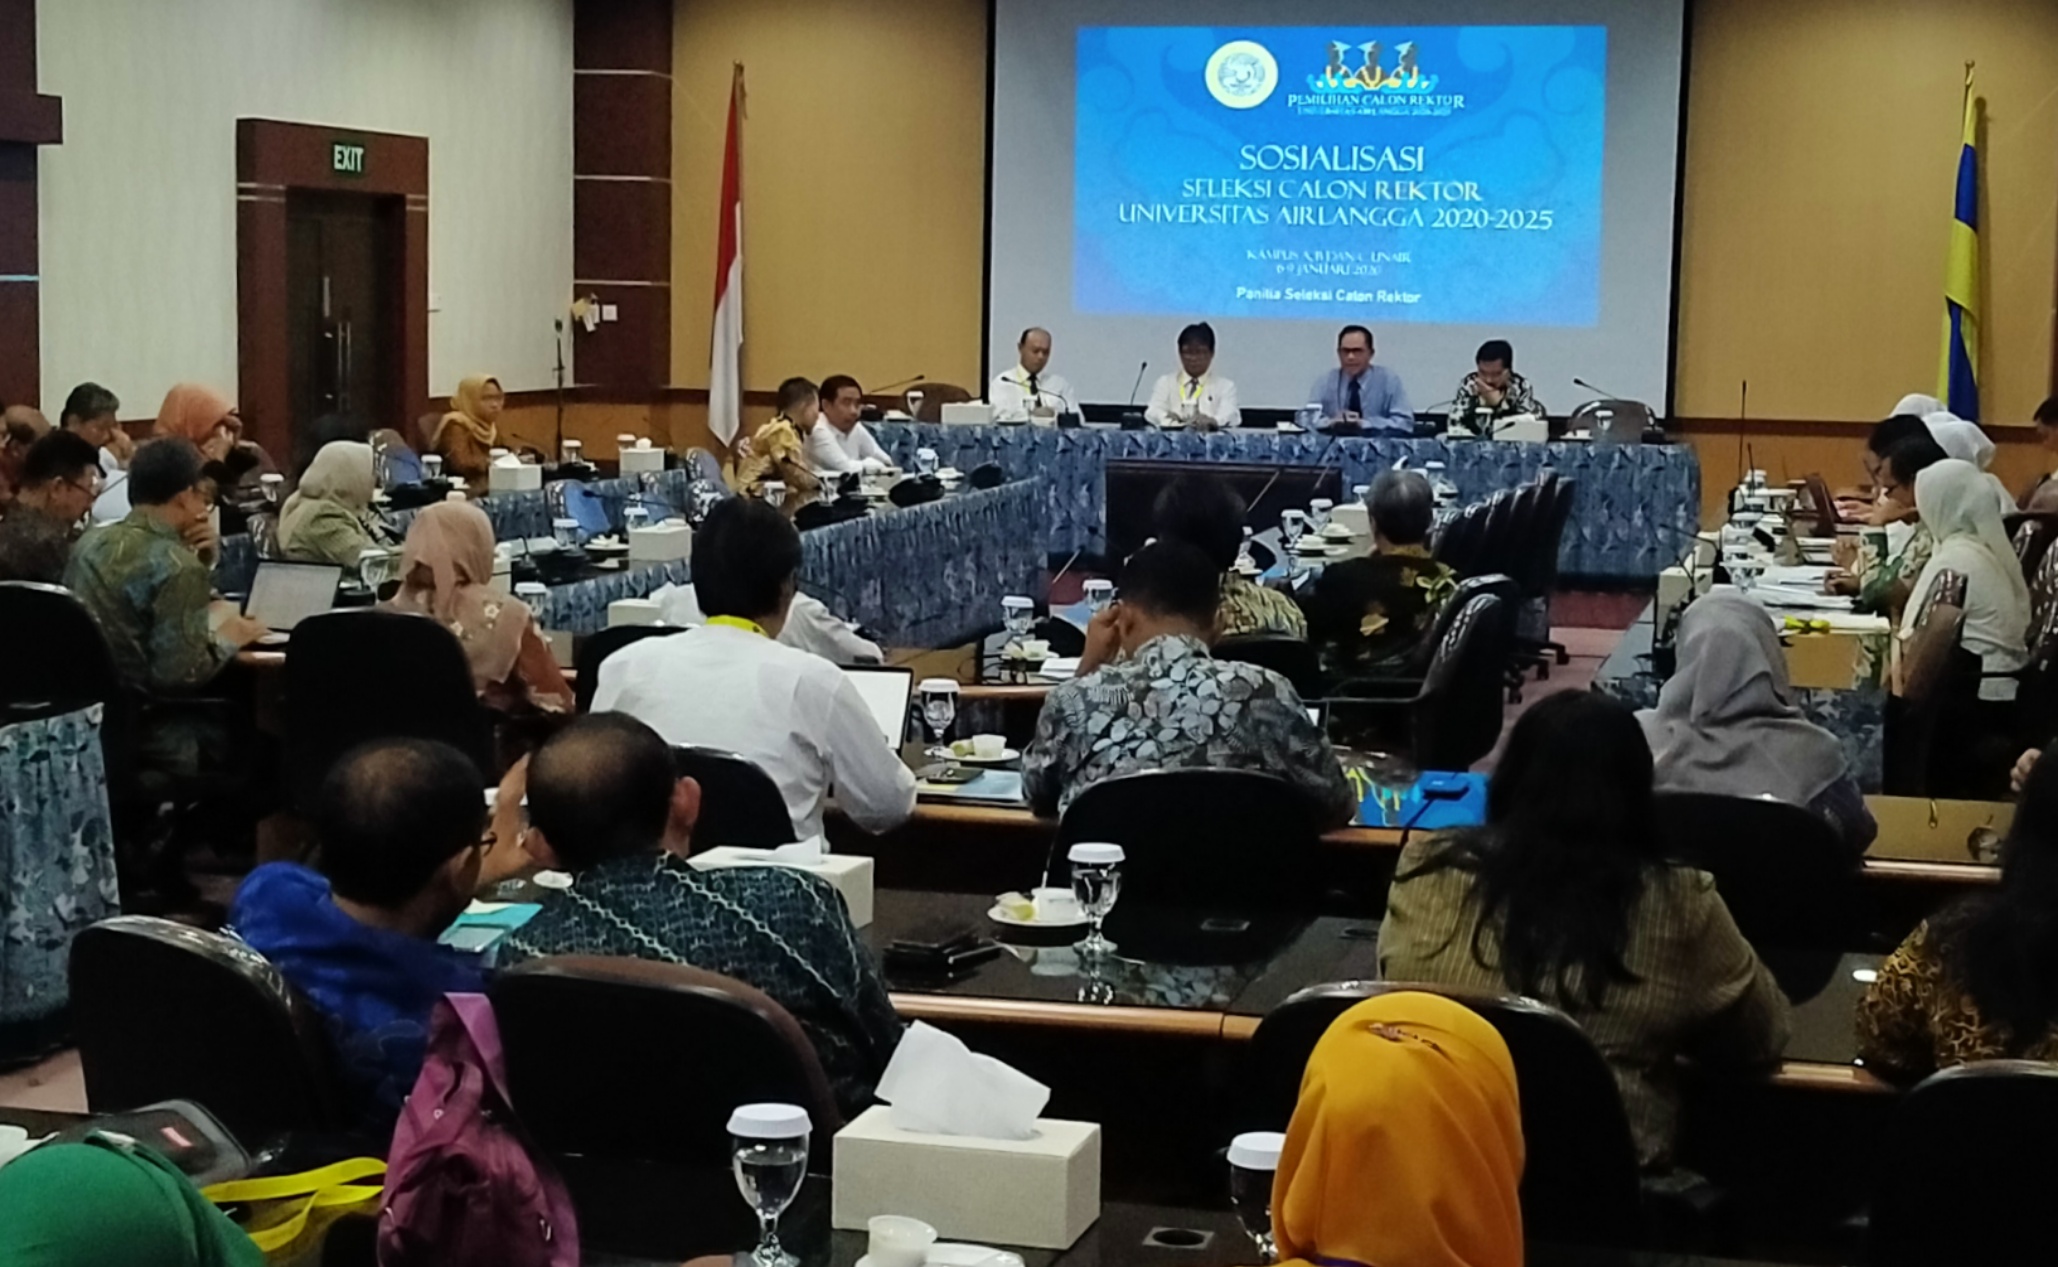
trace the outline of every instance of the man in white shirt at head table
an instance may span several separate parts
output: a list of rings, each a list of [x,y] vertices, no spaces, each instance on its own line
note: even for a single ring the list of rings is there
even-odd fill
[[[1361,423],[1367,432],[1411,435],[1416,421],[1400,377],[1385,367],[1372,364],[1375,350],[1372,332],[1367,327],[1353,324],[1342,328],[1337,343],[1338,369],[1323,375],[1311,388],[1307,403],[1320,405],[1322,421],[1349,421]]]
[[[1235,382],[1210,372],[1216,349],[1216,336],[1210,325],[1204,322],[1185,326],[1178,338],[1179,372],[1162,376],[1155,384],[1145,418],[1153,426],[1190,426],[1200,430],[1239,427],[1241,418]]]
[[[1063,377],[1047,371],[1053,348],[1051,333],[1037,326],[1024,330],[1018,342],[1018,365],[996,377],[989,388],[988,399],[998,421],[1049,420],[1059,413],[1078,410],[1070,384]]]
[[[806,438],[806,456],[811,467],[818,472],[838,474],[860,473],[877,474],[893,469],[893,461],[860,420],[863,404],[863,392],[857,380],[847,375],[831,375],[820,386],[820,416]]]
[[[691,564],[694,588],[708,625],[662,638],[645,639],[607,657],[599,671],[593,711],[623,711],[652,727],[671,745],[701,745],[735,752],[762,768],[780,790],[797,840],[821,835],[824,809],[832,786],[838,806],[865,832],[885,832],[907,821],[915,806],[915,781],[854,685],[828,660],[777,642],[796,594],[801,557],[800,535],[784,515],[759,499],[738,497],[716,504],[694,537]]]

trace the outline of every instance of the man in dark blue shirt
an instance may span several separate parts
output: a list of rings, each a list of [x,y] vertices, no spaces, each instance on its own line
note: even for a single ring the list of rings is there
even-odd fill
[[[477,957],[440,946],[436,939],[467,906],[479,879],[488,841],[481,775],[468,757],[447,745],[420,740],[387,740],[365,745],[343,758],[324,783],[317,811],[321,872],[283,861],[260,866],[245,879],[230,912],[231,930],[270,961],[323,1017],[336,1045],[339,1067],[357,1118],[374,1133],[388,1134],[423,1062],[431,1008],[447,992],[480,992],[484,980]]]
[[[531,957],[568,954],[625,956],[685,965],[733,977],[762,991],[788,1010],[811,1039],[846,1117],[864,1110],[904,1028],[835,888],[815,875],[779,866],[697,870],[683,857],[701,794],[694,780],[677,778],[669,749],[655,731],[625,714],[599,713],[581,719],[555,736],[533,757],[528,774],[529,850],[540,862],[575,874],[572,888],[545,898],[542,913],[506,941],[500,956],[504,967]]]

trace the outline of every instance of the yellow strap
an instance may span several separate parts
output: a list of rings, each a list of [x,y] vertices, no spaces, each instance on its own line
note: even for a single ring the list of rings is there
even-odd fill
[[[726,615],[720,615],[709,618],[707,624],[715,626],[723,626],[740,629],[768,638],[769,634],[761,625],[745,618]]]
[[[362,1179],[383,1176],[387,1169],[385,1161],[367,1157],[346,1160],[315,1170],[265,1178],[230,1181],[209,1186],[202,1190],[202,1196],[217,1204],[272,1200],[311,1195]]]

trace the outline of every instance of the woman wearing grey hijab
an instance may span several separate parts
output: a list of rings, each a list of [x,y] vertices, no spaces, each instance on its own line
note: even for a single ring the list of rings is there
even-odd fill
[[[1851,848],[1862,852],[1876,835],[1877,826],[1854,781],[1840,743],[1834,735],[1806,720],[1792,702],[1787,663],[1766,609],[1740,594],[1715,593],[1690,604],[1679,618],[1676,673],[1661,689],[1657,708],[1637,713],[1652,750],[1658,790],[1772,799],[1804,807],[1824,817]]]

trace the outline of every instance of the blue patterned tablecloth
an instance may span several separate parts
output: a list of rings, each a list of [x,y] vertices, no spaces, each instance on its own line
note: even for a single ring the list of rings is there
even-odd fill
[[[1021,480],[990,490],[964,492],[935,503],[907,508],[881,508],[868,517],[803,532],[802,588],[841,616],[874,631],[890,646],[937,647],[964,642],[1000,622],[1000,600],[1009,594],[1041,594],[1045,555],[1040,542],[1038,509],[1045,499],[1044,480]],[[608,604],[621,598],[644,597],[667,584],[688,582],[691,570],[682,562],[645,566],[553,588],[537,612],[544,628],[589,634],[606,626]]]
[[[1034,426],[941,426],[932,424],[879,424],[874,434],[897,462],[910,467],[917,447],[933,447],[943,463],[967,472],[985,462],[998,463],[1011,479],[1042,475],[1050,481],[1045,510],[1046,550],[1055,554],[1106,549],[1106,466],[1110,460],[1339,466],[1345,488],[1364,483],[1405,457],[1413,467],[1441,460],[1464,502],[1480,501],[1496,490],[1532,481],[1546,465],[1578,483],[1574,509],[1561,550],[1561,573],[1594,578],[1648,580],[1678,558],[1699,525],[1700,473],[1695,452],[1686,445],[1595,446],[1582,443],[1525,444],[1512,442],[1327,436],[1250,430],[1207,433],[1090,427],[1066,431]]]
[[[1883,790],[1883,779],[1887,699],[1889,693],[1885,684],[1872,682],[1845,689],[1793,688],[1794,702],[1808,719],[1837,737],[1843,747],[1849,767],[1863,794],[1876,794]],[[1609,658],[1602,663],[1592,688],[1636,710],[1656,708],[1662,682],[1646,660],[1650,645],[1652,610],[1647,607]]]
[[[61,716],[0,727],[0,1060],[16,1053],[6,1051],[6,1030],[45,1020],[61,1011],[68,1002],[67,967],[71,936],[93,922],[119,913],[119,895],[101,735],[101,709],[96,706]]]

